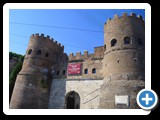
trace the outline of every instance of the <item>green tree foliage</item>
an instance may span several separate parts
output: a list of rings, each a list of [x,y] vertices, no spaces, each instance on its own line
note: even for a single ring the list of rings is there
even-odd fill
[[[20,54],[12,53],[14,52],[9,52],[9,60],[10,60],[14,57],[19,58],[17,59],[23,62],[24,58],[24,56]]]

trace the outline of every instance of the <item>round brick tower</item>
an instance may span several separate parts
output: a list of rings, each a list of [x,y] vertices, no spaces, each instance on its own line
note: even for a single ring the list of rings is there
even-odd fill
[[[17,109],[43,109],[48,108],[49,92],[50,88],[51,76],[52,70],[53,70],[58,58],[58,56],[62,55],[65,47],[58,43],[48,36],[44,38],[44,34],[38,35],[40,34],[35,34],[31,35],[28,47],[26,53],[22,68],[17,77],[12,96],[10,103],[10,108]]]
[[[116,14],[113,19],[108,19],[104,26],[104,49],[103,70],[104,83],[102,86],[100,90],[100,103],[99,108],[138,108],[138,106],[136,102],[136,96],[139,90],[143,89],[144,87],[145,73],[145,24],[142,18],[143,17],[139,15],[137,16],[133,13],[130,14],[132,15],[127,15],[126,13],[122,13],[124,14],[120,17]],[[122,103],[118,101],[124,101],[126,102]]]

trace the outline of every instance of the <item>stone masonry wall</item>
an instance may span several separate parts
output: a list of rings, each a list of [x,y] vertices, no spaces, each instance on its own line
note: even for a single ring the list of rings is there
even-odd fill
[[[102,75],[103,77],[102,64],[102,60],[101,59],[99,60],[84,60],[86,61],[82,62],[81,75],[69,75],[68,74],[67,79],[102,79],[103,78]],[[92,71],[95,67],[96,73],[92,73]],[[88,71],[87,74],[85,74],[85,69],[89,70]]]
[[[52,82],[50,94],[49,103],[48,108],[51,109],[64,109],[66,105],[65,104],[66,98],[65,98],[67,93],[71,92],[69,91],[74,91],[78,93],[80,97],[80,109],[97,109],[99,105],[99,89],[103,82],[103,80],[88,80],[90,79],[84,80],[78,80],[60,79],[54,79],[56,80],[52,80]]]

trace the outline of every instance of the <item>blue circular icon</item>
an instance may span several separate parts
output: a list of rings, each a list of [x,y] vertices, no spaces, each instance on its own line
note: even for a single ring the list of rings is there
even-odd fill
[[[158,101],[157,94],[152,90],[151,90],[144,89],[140,91],[137,96],[137,102],[138,104],[142,109],[149,110],[155,107]]]

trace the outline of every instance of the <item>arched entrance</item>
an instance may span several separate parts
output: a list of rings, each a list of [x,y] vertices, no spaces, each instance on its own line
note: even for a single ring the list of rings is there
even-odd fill
[[[74,91],[69,91],[71,92],[67,93],[66,98],[66,109],[80,109],[80,98],[78,93]]]

